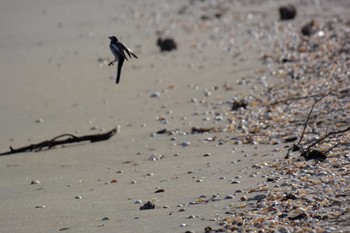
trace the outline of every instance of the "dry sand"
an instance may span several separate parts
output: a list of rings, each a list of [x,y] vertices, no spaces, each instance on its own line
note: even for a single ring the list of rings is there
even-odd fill
[[[15,148],[42,141],[64,133],[72,133],[78,135],[102,133],[119,126],[120,132],[107,141],[91,144],[81,144],[34,153],[26,153],[0,157],[0,232],[183,232],[187,231],[203,232],[206,226],[218,227],[215,219],[223,215],[230,204],[239,205],[241,194],[234,194],[238,190],[249,190],[265,180],[271,169],[256,170],[252,165],[284,157],[283,145],[269,146],[222,144],[217,140],[207,141],[208,137],[225,138],[232,137],[232,133],[188,134],[192,127],[224,127],[227,120],[215,119],[215,103],[229,100],[236,96],[257,93],[265,88],[259,81],[260,77],[269,74],[269,70],[260,62],[261,52],[272,47],[267,40],[260,44],[251,25],[278,23],[278,4],[274,1],[268,1],[263,5],[256,3],[230,3],[228,17],[206,21],[200,19],[204,11],[210,16],[216,8],[202,9],[199,1],[159,1],[108,1],[53,1],[35,0],[31,1],[5,0],[0,2],[0,79],[0,145],[1,151],[6,151],[10,145]],[[108,67],[97,59],[113,59],[108,47],[109,35],[115,35],[140,57],[124,63],[120,84],[115,86],[116,67]],[[162,54],[156,46],[157,31],[164,31],[164,35],[174,37],[179,47],[176,51]],[[311,5],[298,13],[308,19],[316,15],[344,12],[338,4],[323,14]],[[140,211],[136,200],[154,202],[158,209]],[[190,206],[203,194],[205,199],[217,194],[219,200]],[[176,135],[158,135],[154,133],[161,129],[178,130]],[[147,160],[152,154],[165,155],[162,159],[155,161]],[[244,76],[252,83],[245,85],[235,85]],[[226,83],[232,87],[232,91],[223,91],[222,86]],[[277,80],[266,76],[269,85]],[[32,180],[38,180],[41,184],[31,185]],[[231,180],[239,180],[240,184],[231,184]],[[158,189],[165,189],[163,193],[154,193]],[[216,28],[221,19],[224,26]],[[230,194],[234,199],[223,199]],[[181,9],[186,12],[179,15]],[[152,93],[160,96],[151,97]]]

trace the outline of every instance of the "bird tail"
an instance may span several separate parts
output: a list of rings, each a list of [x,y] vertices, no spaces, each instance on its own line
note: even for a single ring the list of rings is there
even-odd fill
[[[118,67],[116,80],[116,84],[118,84],[120,80],[121,70],[123,65],[124,59],[120,59],[118,63]]]
[[[130,52],[130,53],[133,57],[138,59],[137,55],[135,54],[131,51]]]

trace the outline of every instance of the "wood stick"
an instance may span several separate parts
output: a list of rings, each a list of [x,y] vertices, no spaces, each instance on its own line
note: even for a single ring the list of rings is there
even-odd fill
[[[117,133],[117,129],[115,128],[103,134],[95,134],[91,135],[77,136],[70,134],[63,134],[55,137],[50,140],[46,140],[42,142],[35,144],[33,144],[15,149],[10,146],[10,151],[6,152],[0,154],[0,156],[18,153],[29,152],[37,152],[42,150],[45,148],[48,150],[55,146],[60,145],[75,143],[78,143],[84,141],[89,141],[92,143],[100,141],[107,140],[113,136]],[[65,139],[59,139],[64,137],[69,137]]]

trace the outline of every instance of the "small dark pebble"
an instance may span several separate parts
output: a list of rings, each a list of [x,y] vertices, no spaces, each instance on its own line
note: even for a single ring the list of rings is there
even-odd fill
[[[314,20],[311,21],[303,26],[301,29],[301,33],[305,36],[312,36],[317,31],[316,24]]]
[[[293,61],[293,60],[286,58],[284,58],[280,61],[283,63],[289,63]]]
[[[286,195],[282,200],[282,201],[291,200],[289,199],[293,200],[297,200],[298,198],[294,195],[290,193],[286,194]]]
[[[267,178],[267,182],[271,182],[275,181],[275,178]]]
[[[302,155],[299,155],[303,157],[307,160],[313,160],[311,159],[317,160],[322,162],[323,161],[328,157],[323,153],[317,150],[312,150],[310,151],[306,151],[300,154]]]
[[[257,200],[255,201],[259,202],[267,197],[266,195],[262,194],[258,195],[256,195],[253,197],[248,199],[248,201]]]
[[[281,6],[279,9],[280,16],[280,20],[290,20],[295,18],[297,11],[294,5],[287,5],[285,6]]]
[[[201,20],[206,21],[206,20],[210,20],[210,17],[207,15],[202,15],[201,18]]]
[[[64,228],[59,229],[59,231],[63,231],[71,229],[66,227]]]
[[[284,138],[284,142],[286,143],[293,142],[297,140],[297,137],[296,136],[292,136],[290,137]]]
[[[212,131],[214,128],[202,128],[192,127],[191,132],[192,134],[199,133],[204,133]]]
[[[142,210],[155,209],[156,207],[154,203],[153,205],[153,203],[149,201],[147,202],[142,206],[141,205],[140,210]]]
[[[231,111],[235,111],[239,109],[239,108],[243,108],[246,109],[248,104],[249,103],[247,103],[243,100],[239,100],[241,101],[234,101],[231,108]]]
[[[168,132],[166,129],[162,129],[160,130],[159,130],[155,133],[160,134],[164,134]]]
[[[154,192],[157,193],[165,192],[165,190],[163,189],[159,189]]]
[[[158,38],[157,43],[158,47],[160,48],[161,52],[166,51],[170,51],[176,49],[177,49],[177,45],[175,41],[173,41],[175,40],[171,38],[161,39],[163,38]]]

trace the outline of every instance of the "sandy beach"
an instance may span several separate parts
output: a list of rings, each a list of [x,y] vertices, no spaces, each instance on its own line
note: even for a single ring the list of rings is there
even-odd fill
[[[313,161],[299,161],[299,153],[294,153],[289,160],[283,159],[292,143],[285,143],[284,138],[300,137],[307,114],[314,100],[310,98],[290,109],[295,105],[289,102],[271,109],[269,105],[292,89],[302,96],[320,93],[324,87],[316,84],[323,82],[340,95],[327,97],[325,106],[341,108],[337,122],[338,130],[346,128],[350,123],[349,86],[349,42],[346,38],[350,31],[349,3],[344,0],[332,4],[327,1],[200,1],[193,0],[167,1],[117,0],[83,1],[5,0],[0,2],[0,80],[0,152],[48,140],[62,134],[87,135],[102,134],[116,127],[118,133],[106,141],[58,146],[49,150],[0,156],[0,232],[131,232],[350,232],[349,130],[327,142],[327,149],[339,141],[340,146],[330,153],[334,156],[319,165]],[[114,58],[108,46],[110,35],[115,35],[140,57],[124,62],[120,84],[115,84],[116,66],[107,66]],[[301,41],[300,28],[312,20],[317,20],[314,39],[304,39],[305,43],[316,44],[314,52],[299,47],[293,52],[286,51]],[[321,64],[320,81],[304,81],[303,76],[308,77],[306,64],[314,65],[310,57]],[[293,3],[298,11],[294,20],[280,21],[278,7]],[[317,198],[306,186],[302,177],[313,179],[311,170],[315,171],[315,177],[324,183]],[[162,53],[156,43],[159,36],[174,39],[178,49]],[[316,207],[299,207],[303,201],[318,201],[331,189],[334,195],[328,195],[329,201]],[[305,137],[310,138],[322,135],[331,123],[320,122],[318,130],[308,132]],[[286,208],[281,212],[279,208],[293,193],[293,208]],[[155,209],[139,210],[147,201],[154,205]],[[301,88],[307,82],[314,92],[310,93]],[[287,214],[303,210],[308,214],[303,215]],[[334,62],[332,73],[328,74],[328,64]],[[340,38],[326,45],[326,38]],[[322,105],[315,109],[323,118]],[[335,78],[330,81],[321,79],[324,75]],[[276,210],[267,209],[272,206],[271,201],[275,201]],[[318,189],[319,182],[310,188]],[[288,59],[281,64],[281,57]],[[256,211],[267,210],[265,214]]]

